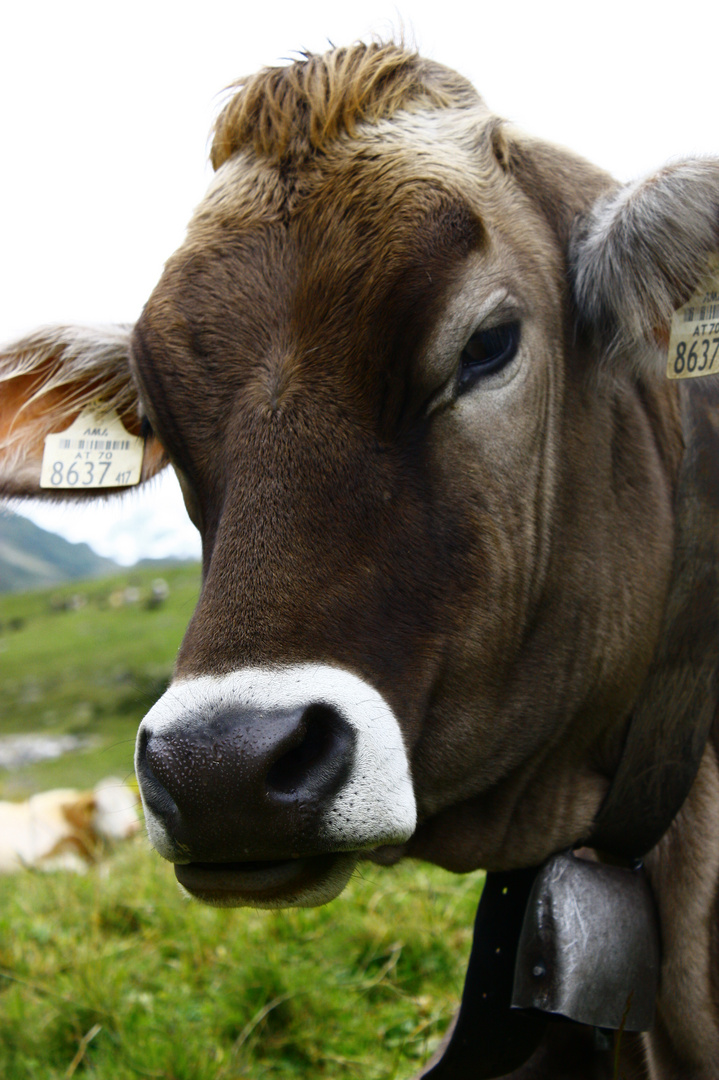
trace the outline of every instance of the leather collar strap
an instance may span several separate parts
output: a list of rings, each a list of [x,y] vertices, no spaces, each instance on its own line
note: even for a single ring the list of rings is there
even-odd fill
[[[511,1008],[515,958],[525,910],[538,868],[510,872],[488,874],[475,920],[473,941],[460,1010],[452,1037],[440,1061],[423,1076],[423,1080],[478,1080],[503,1076],[527,1060],[537,1047],[548,1022],[547,1014]]]
[[[696,777],[717,708],[719,696],[719,434],[715,428],[719,410],[719,389],[712,380],[693,381],[680,389],[684,451],[675,498],[675,543],[673,571],[657,650],[633,712],[617,772],[586,844],[613,856],[634,861],[658,844],[681,808]],[[529,892],[540,868],[488,875],[476,918],[474,939],[457,1026],[440,1061],[423,1076],[428,1080],[474,1080],[503,1076],[522,1065],[538,1046],[549,1018],[546,1014],[510,1008],[517,948]]]

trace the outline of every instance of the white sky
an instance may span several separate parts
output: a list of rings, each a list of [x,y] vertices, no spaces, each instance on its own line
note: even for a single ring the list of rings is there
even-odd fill
[[[256,2],[136,0],[25,2],[4,5],[0,30],[0,342],[47,322],[135,321],[209,179],[208,135],[218,104],[218,93],[238,76],[276,62],[302,48],[318,50],[403,25],[423,52],[470,77],[493,109],[533,133],[568,145],[627,180],[674,157],[694,153],[719,153],[715,49],[719,28],[718,0],[671,5],[657,0],[604,0],[593,3],[535,0],[365,2],[357,5],[317,0]],[[92,503],[84,510],[16,504],[14,508],[73,540],[85,539],[101,552],[128,563],[143,555],[199,552],[197,534],[185,516],[175,482],[171,478],[109,503]]]

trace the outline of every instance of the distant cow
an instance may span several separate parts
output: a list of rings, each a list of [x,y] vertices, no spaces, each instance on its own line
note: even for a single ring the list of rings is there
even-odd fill
[[[243,80],[218,119],[212,151],[215,178],[135,327],[88,330],[66,326],[37,332],[2,353],[0,490],[9,496],[37,496],[45,436],[62,431],[98,397],[146,441],[142,480],[172,462],[203,543],[203,588],[178,656],[174,682],[140,725],[136,763],[151,841],[192,896],[217,905],[285,906],[323,904],[341,892],[360,859],[424,858],[455,871],[527,869],[586,841],[615,860],[644,854],[660,917],[664,956],[652,1033],[624,1037],[622,1076],[702,1080],[719,1076],[719,728],[711,727],[717,703],[719,400],[714,380],[666,380],[672,313],[693,295],[719,245],[719,161],[681,161],[629,186],[569,152],[515,131],[491,112],[463,77],[391,44],[336,50]],[[560,1067],[549,1035],[531,1065],[532,1077],[611,1076],[609,1057],[587,1047]],[[717,368],[709,298],[705,352],[677,349],[674,374]]]
[[[55,789],[39,793],[22,802],[0,801],[0,873],[10,873],[24,868],[84,872],[110,844],[136,835],[140,828],[137,795],[119,779],[108,778],[99,782],[93,790]]]

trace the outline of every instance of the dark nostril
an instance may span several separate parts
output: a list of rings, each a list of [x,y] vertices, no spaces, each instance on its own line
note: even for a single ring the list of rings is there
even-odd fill
[[[348,778],[353,758],[354,738],[351,728],[330,706],[316,703],[305,710],[297,729],[298,741],[271,765],[266,776],[268,794],[291,795],[301,794],[313,798],[330,795],[345,783]]]
[[[153,730],[145,724],[138,739],[137,772],[146,806],[165,830],[169,839],[197,862],[283,858],[304,844],[317,827],[328,802],[351,779],[355,755],[356,729],[331,705],[315,702],[292,709],[258,710],[231,709],[218,714],[202,723],[173,730]]]
[[[147,731],[141,726],[138,737],[138,751],[136,761],[136,768],[145,803],[156,814],[162,818],[167,819],[178,812],[177,805],[167,789],[154,773],[151,766],[152,750],[148,748],[149,738]]]

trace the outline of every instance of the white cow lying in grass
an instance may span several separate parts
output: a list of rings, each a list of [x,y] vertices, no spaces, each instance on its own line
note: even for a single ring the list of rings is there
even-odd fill
[[[34,868],[46,871],[60,869],[83,873],[112,842],[132,837],[140,828],[137,794],[119,779],[108,778],[99,782],[93,790],[57,789],[39,793],[22,802],[0,801],[0,873],[14,872],[24,868]]]

